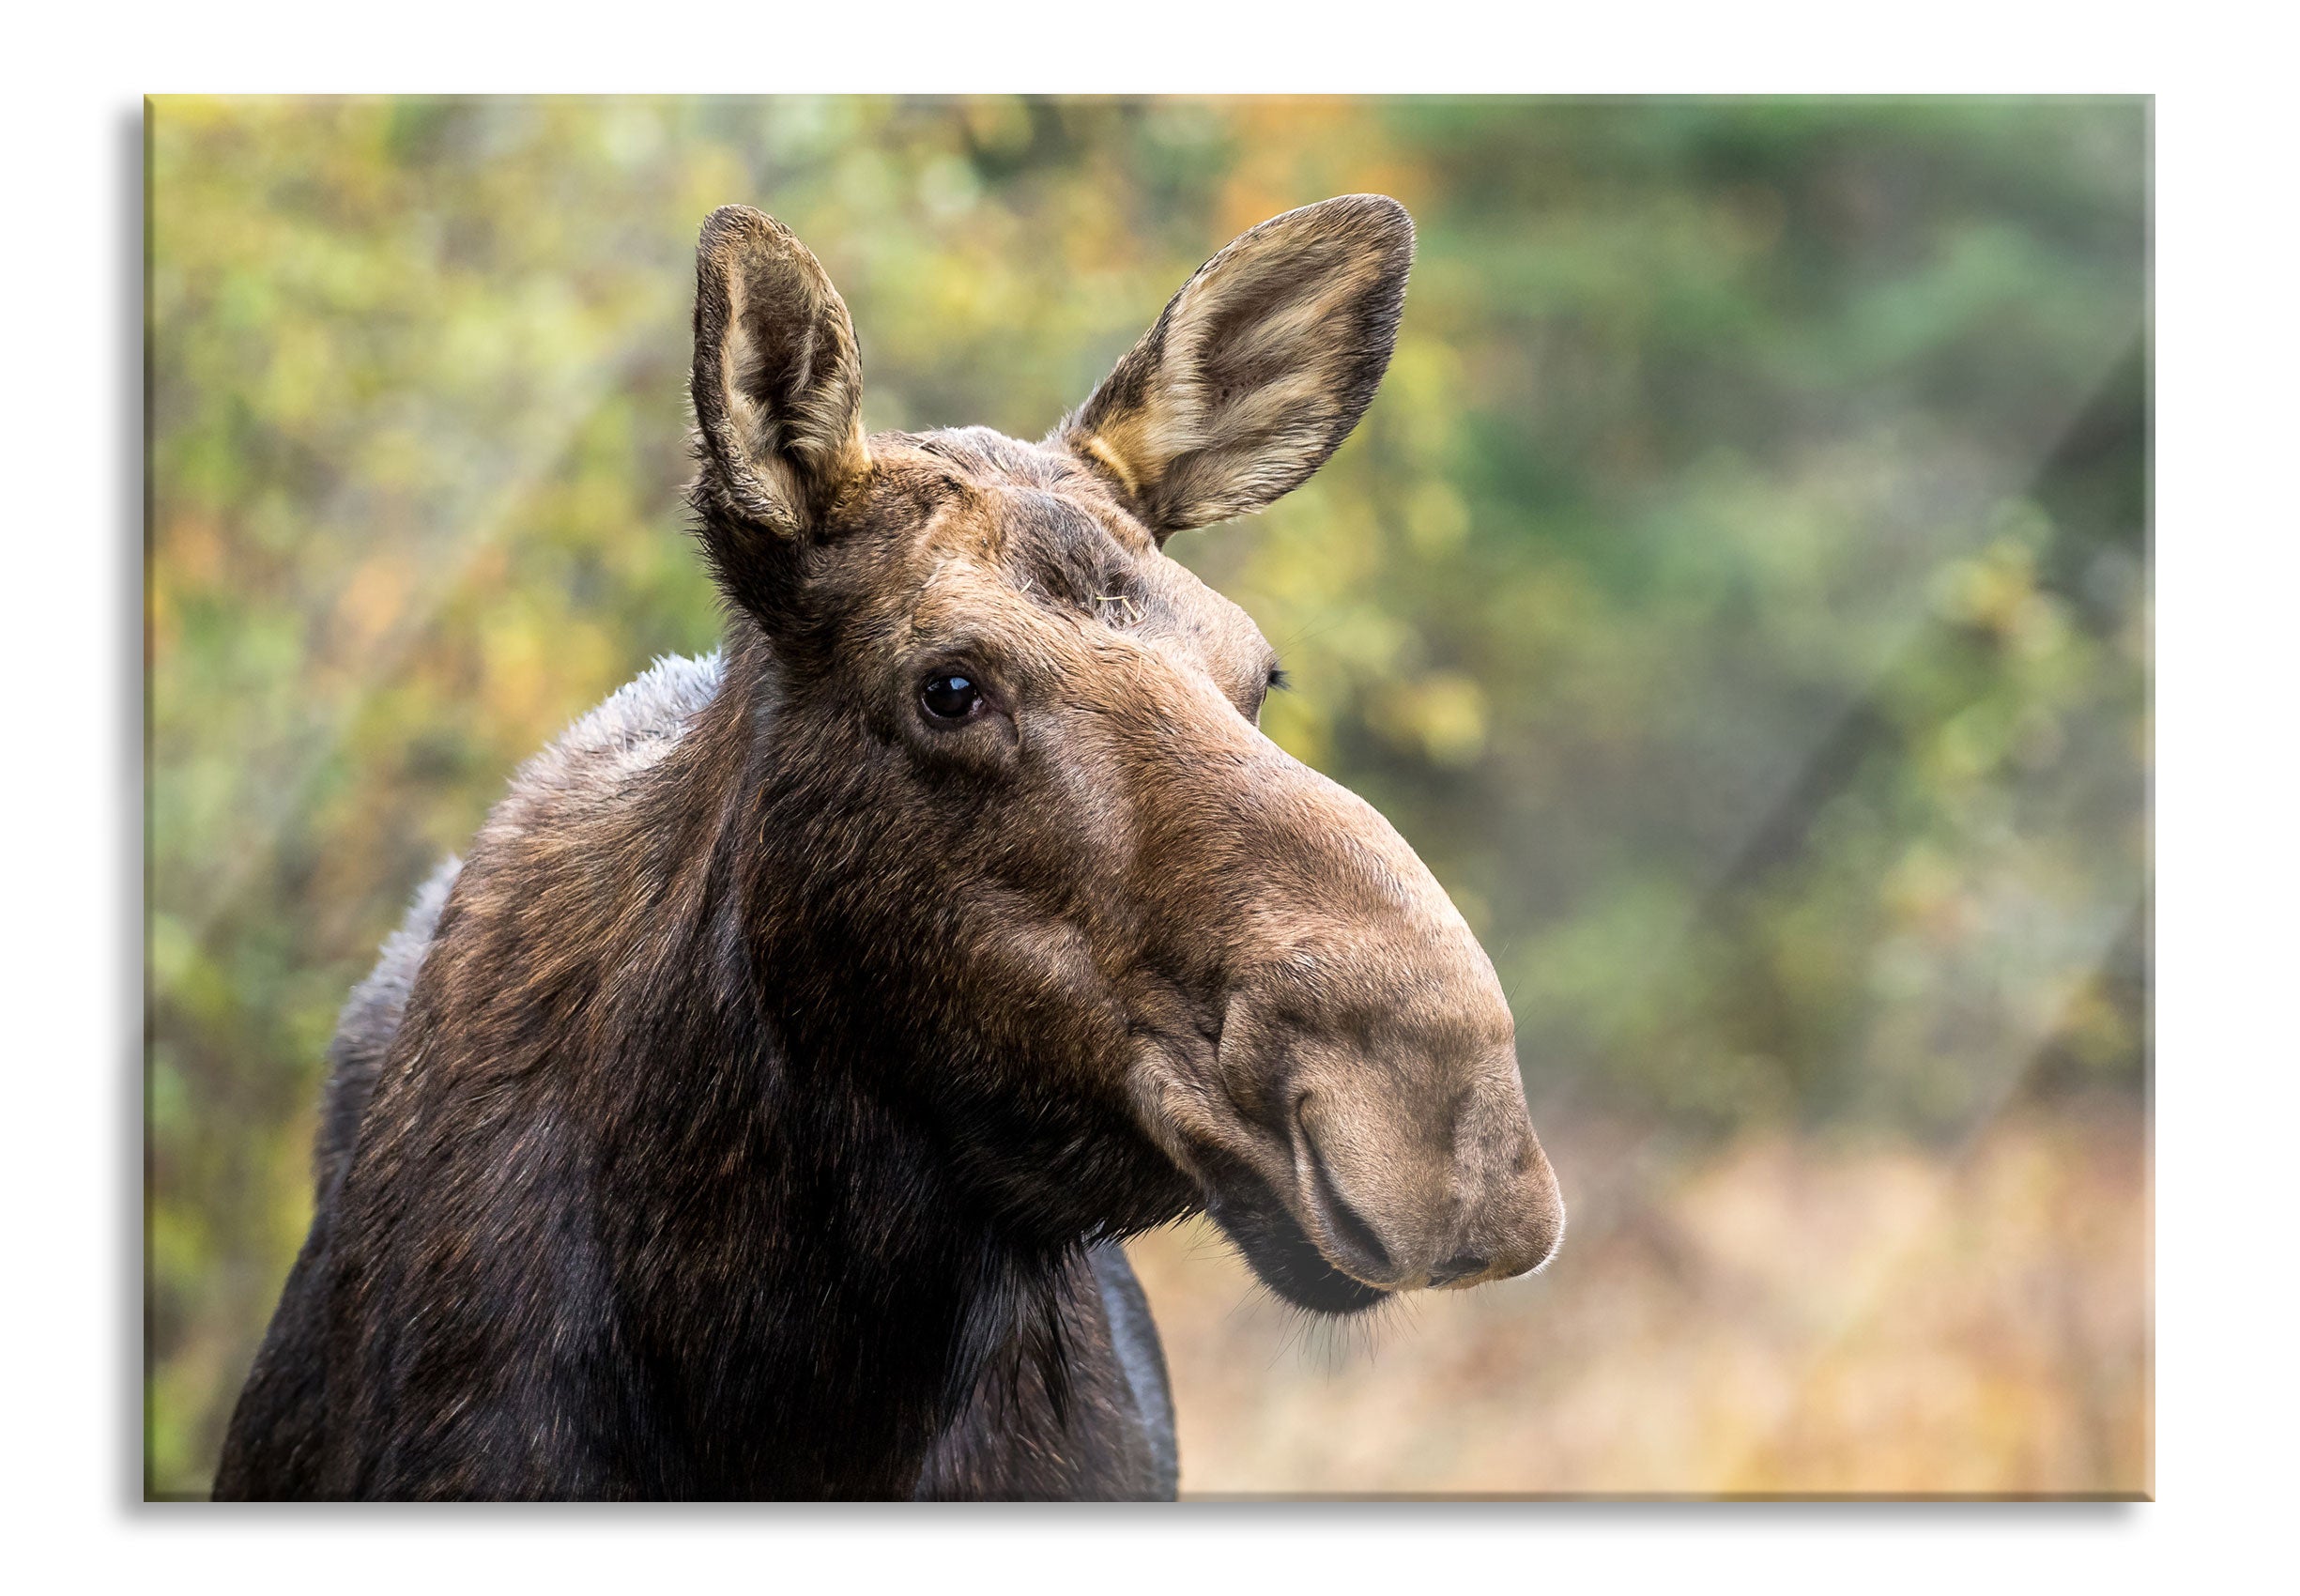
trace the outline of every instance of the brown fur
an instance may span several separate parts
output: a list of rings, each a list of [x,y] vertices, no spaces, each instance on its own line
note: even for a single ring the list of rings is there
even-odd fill
[[[1274,1290],[1309,1309],[1355,1312],[1394,1291],[1514,1275],[1546,1258],[1563,1222],[1555,1182],[1526,1118],[1507,1007],[1485,955],[1414,852],[1370,806],[1285,755],[1256,729],[1276,659],[1249,619],[1159,550],[1171,532],[1266,503],[1312,471],[1353,427],[1388,360],[1412,236],[1395,202],[1355,195],[1265,223],[1208,262],[1078,414],[1035,446],[983,430],[862,437],[859,355],[844,305],[803,245],[756,211],[715,214],[699,246],[695,370],[700,536],[734,607],[722,660],[628,690],[526,770],[469,849],[409,978],[363,988],[371,1026],[337,1051],[374,1082],[336,1091],[318,1217],[233,1427],[218,1495],[1045,1495],[1154,1491],[1139,1337],[1102,1241],[1207,1206]],[[970,681],[979,704],[957,721],[929,712],[933,682]]]

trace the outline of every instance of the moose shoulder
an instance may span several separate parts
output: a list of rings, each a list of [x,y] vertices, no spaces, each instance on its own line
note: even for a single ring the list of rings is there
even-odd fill
[[[1258,510],[1308,477],[1356,425],[1387,364],[1402,306],[1413,230],[1394,201],[1352,195],[1284,214],[1240,237],[1198,271],[1081,407],[1036,445],[979,429],[864,436],[859,353],[846,309],[812,255],[771,218],[729,207],[703,229],[695,324],[698,529],[732,617],[718,655],[658,664],[526,767],[466,852],[429,883],[344,1014],[319,1143],[317,1213],[226,1436],[219,1497],[705,1497],[1172,1496],[1176,1476],[1163,1357],[1117,1240],[1204,1208],[1277,1295],[1311,1312],[1354,1313],[1400,1290],[1476,1284],[1539,1266],[1563,1224],[1556,1185],[1526,1117],[1509,1013],[1486,957],[1423,865],[1372,807],[1280,751],[1255,725],[1277,662],[1250,620],[1161,552],[1172,532]]]

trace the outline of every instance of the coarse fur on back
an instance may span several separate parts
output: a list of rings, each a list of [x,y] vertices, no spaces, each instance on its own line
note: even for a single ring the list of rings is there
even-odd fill
[[[1119,1239],[1204,1208],[1275,1292],[1312,1312],[1356,1313],[1399,1290],[1471,1284],[1539,1266],[1563,1222],[1553,1175],[1526,1120],[1507,1008],[1484,955],[1414,853],[1372,808],[1279,751],[1256,728],[1276,659],[1250,621],[1160,551],[1173,531],[1259,508],[1304,479],[1352,430],[1389,357],[1412,230],[1394,201],[1354,195],[1274,218],[1210,260],[1084,405],[1037,445],[982,430],[864,435],[860,353],[845,307],[810,253],[771,218],[729,207],[703,229],[695,324],[698,533],[731,608],[718,654],[658,662],[524,768],[464,854],[427,882],[341,1021],[316,1154],[317,1211],[227,1435],[218,1496],[707,1497],[1173,1496],[1177,1477],[1163,1357]]]

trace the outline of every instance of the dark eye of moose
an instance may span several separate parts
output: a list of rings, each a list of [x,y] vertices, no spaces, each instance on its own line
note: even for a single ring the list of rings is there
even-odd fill
[[[928,715],[935,719],[954,722],[965,720],[977,712],[983,701],[979,688],[972,679],[962,674],[945,671],[930,676],[922,688],[921,701]]]

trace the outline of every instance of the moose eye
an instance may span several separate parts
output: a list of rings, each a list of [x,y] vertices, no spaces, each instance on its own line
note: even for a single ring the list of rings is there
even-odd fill
[[[983,700],[977,683],[963,674],[945,671],[929,677],[921,690],[921,702],[928,714],[934,719],[956,722],[967,719],[980,710]]]

